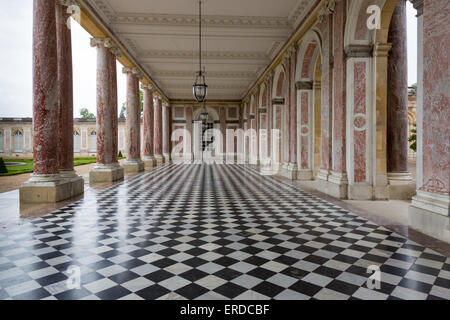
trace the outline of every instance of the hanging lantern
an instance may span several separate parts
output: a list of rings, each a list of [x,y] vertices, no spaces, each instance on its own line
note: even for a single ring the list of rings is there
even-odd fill
[[[200,71],[197,74],[196,80],[193,86],[193,93],[196,100],[196,101],[200,103],[205,101],[207,95],[207,91],[208,87],[205,81],[205,79],[204,72]]]
[[[193,94],[196,100],[196,101],[200,103],[205,101],[207,95],[207,91],[208,87],[205,80],[205,70],[202,71],[202,60],[201,33],[201,25],[202,21],[201,14],[201,5],[202,1],[200,0],[199,1],[199,70],[197,74],[195,82],[193,86]]]

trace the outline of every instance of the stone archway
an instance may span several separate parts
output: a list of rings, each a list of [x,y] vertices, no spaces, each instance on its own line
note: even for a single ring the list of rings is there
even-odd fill
[[[352,1],[348,11],[348,19],[345,26],[344,45],[346,56],[346,167],[348,178],[348,198],[361,200],[388,199],[388,185],[386,159],[387,97],[387,59],[390,46],[387,42],[388,32],[391,19],[398,0],[362,0],[360,1]],[[369,5],[378,5],[381,9],[381,22],[380,29],[371,30],[367,29],[367,9]]]
[[[299,164],[297,178],[300,180],[312,180],[316,175],[320,164],[315,161],[318,154],[318,160],[322,159],[320,157],[322,142],[316,138],[321,139],[321,93],[321,73],[320,69],[321,59],[321,40],[316,31],[311,30],[300,40],[297,60],[297,64],[295,80],[296,80],[297,100],[297,157]],[[317,127],[319,131],[316,131]]]
[[[272,122],[272,158],[273,170],[278,171],[280,170],[285,155],[283,154],[284,146],[286,140],[285,133],[286,129],[284,120],[285,116],[285,96],[286,82],[285,69],[283,65],[280,65],[275,71],[273,80],[272,93],[272,119],[269,120]]]
[[[220,130],[220,126],[219,123],[220,119],[219,114],[215,109],[211,107],[206,106],[204,107],[200,107],[195,110],[192,115],[193,123],[193,133],[192,137],[193,155],[195,160],[202,160],[205,152],[210,152],[213,148],[213,140],[219,137],[213,137],[209,129],[213,129]],[[208,113],[208,121],[202,121],[201,116],[205,111]]]

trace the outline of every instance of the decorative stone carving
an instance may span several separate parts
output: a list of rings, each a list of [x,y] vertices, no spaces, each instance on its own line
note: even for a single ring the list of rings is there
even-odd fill
[[[79,6],[78,2],[77,2],[73,0],[57,0],[57,1],[60,5],[68,7],[71,6]]]
[[[423,4],[424,0],[410,0],[410,1],[413,5],[414,9],[418,10],[417,11],[417,17],[423,15]]]
[[[299,90],[312,90],[313,86],[313,82],[311,81],[297,81],[296,84],[296,89]]]
[[[140,79],[144,77],[143,75],[137,67],[124,67],[122,71],[123,71],[124,74],[132,73],[136,75],[138,79]]]
[[[91,38],[90,43],[91,47],[96,47],[99,45],[103,45],[104,47],[109,49],[112,54],[118,58],[122,56],[122,52],[121,50],[115,43],[111,38]]]
[[[373,56],[382,57],[388,57],[389,53],[389,52],[392,48],[392,44],[390,43],[385,43],[377,42],[374,47],[373,52]]]
[[[143,84],[142,82],[141,87],[141,89],[148,89],[152,91],[154,90],[154,88],[152,84]]]
[[[371,57],[374,50],[372,45],[350,45],[346,47],[345,46],[344,50],[346,58],[354,58],[367,57]]]

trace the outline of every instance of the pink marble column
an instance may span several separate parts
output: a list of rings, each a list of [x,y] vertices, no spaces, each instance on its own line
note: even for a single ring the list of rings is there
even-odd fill
[[[166,162],[170,161],[169,160],[170,154],[170,147],[169,145],[170,141],[169,114],[169,107],[168,103],[164,102],[163,101],[162,108],[162,130],[163,134],[162,139],[162,150],[165,161]]]
[[[162,129],[162,101],[160,96],[156,95],[154,111],[154,154],[159,164],[164,162],[162,144],[163,133]]]
[[[409,215],[410,227],[445,242],[450,243],[450,93],[448,89],[448,80],[450,41],[448,36],[450,29],[449,0],[416,0],[412,1],[418,13],[418,72],[418,102],[417,109],[418,120],[417,132],[418,138],[417,167],[417,194],[413,199],[408,211]]]
[[[345,138],[346,130],[346,58],[344,52],[344,37],[346,17],[346,5],[345,1],[337,1],[334,11],[333,18],[333,52],[334,58],[333,81],[333,136],[332,173],[337,183],[347,183],[347,179],[345,174],[346,170],[346,142]]]
[[[34,171],[32,178],[44,178],[57,180],[58,178],[58,117],[58,75],[57,46],[56,25],[55,4],[55,0],[34,0],[33,15],[33,124],[33,139]]]
[[[110,50],[112,45],[110,39],[94,38],[91,41],[91,45],[97,47],[97,164],[102,165],[108,165],[118,163],[117,147],[118,139],[117,116],[117,88],[115,56]]]
[[[392,48],[389,54],[388,61],[388,79],[387,102],[387,167],[388,173],[407,173],[408,169],[408,86],[407,43],[406,18],[406,0],[399,0],[396,6],[391,20],[388,37],[388,42],[392,44]]]
[[[125,67],[123,71],[127,76],[127,94],[126,122],[127,144],[127,159],[124,166],[126,171],[143,171],[143,164],[140,155],[141,148],[140,145],[140,126],[141,119],[140,102],[139,79],[142,77],[137,68],[129,68]],[[130,168],[126,168],[128,164]]]
[[[150,166],[150,164],[155,165],[157,160],[154,157],[154,127],[153,95],[153,89],[152,85],[142,85],[143,90],[144,94],[143,108],[144,120],[143,132],[144,156],[144,162],[146,163],[146,167]]]
[[[332,19],[331,13],[328,8],[319,18],[320,21],[316,27],[321,31],[323,38],[322,49],[321,90],[322,88],[321,97],[321,127],[322,131],[321,152],[321,167],[318,176],[318,180],[327,181],[331,169],[332,161],[332,139],[331,126],[332,122],[331,99],[331,78],[330,61],[332,53],[331,51],[332,47],[332,36],[330,33],[330,26]]]
[[[59,106],[58,151],[58,168],[62,176],[67,177],[72,177],[76,176],[73,165],[73,90],[72,67],[71,31],[67,25],[67,21],[70,16],[67,12],[67,6],[63,5],[56,1],[56,21],[57,43],[58,73],[58,98]]]
[[[289,126],[290,133],[289,148],[289,162],[290,170],[295,171],[298,169],[297,162],[297,93],[295,79],[296,75],[297,51],[297,46],[295,45],[290,48],[290,69],[288,81],[290,87],[289,92],[290,123]]]

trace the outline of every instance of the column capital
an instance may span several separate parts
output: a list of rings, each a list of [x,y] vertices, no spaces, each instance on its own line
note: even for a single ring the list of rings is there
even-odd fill
[[[327,4],[324,6],[322,8],[319,12],[318,15],[318,20],[321,21],[322,21],[324,17],[329,15],[333,13],[334,12],[335,4],[336,1],[334,0],[328,0]]]
[[[153,91],[154,89],[153,85],[151,84],[146,84],[142,83],[141,85],[141,89],[150,89],[148,90]]]
[[[424,0],[409,0],[413,5],[414,9],[418,10],[417,11],[417,17],[422,16],[423,14],[423,4]]]
[[[371,57],[373,52],[373,45],[348,45],[348,46],[344,48],[345,55],[347,59],[352,58]]]
[[[169,107],[169,102],[167,101],[162,101],[162,106],[165,107]]]
[[[297,91],[298,90],[312,90],[313,88],[313,82],[311,81],[298,81],[295,83]]]
[[[68,7],[71,6],[79,6],[78,2],[77,2],[74,0],[57,0],[57,3],[60,5]]]
[[[374,47],[373,51],[373,55],[379,57],[388,57],[390,51],[392,47],[392,44],[390,43],[385,43],[377,42]]]
[[[162,98],[161,94],[158,92],[154,92],[154,99],[161,100]]]
[[[143,75],[137,67],[123,67],[122,72],[125,74],[129,74],[131,73],[137,76],[138,79],[140,79],[144,77]]]
[[[107,37],[103,38],[97,37],[95,37],[90,39],[90,43],[91,47],[96,47],[99,45],[101,45],[109,49],[112,54],[117,57],[121,57],[122,53],[120,49],[112,39]]]

